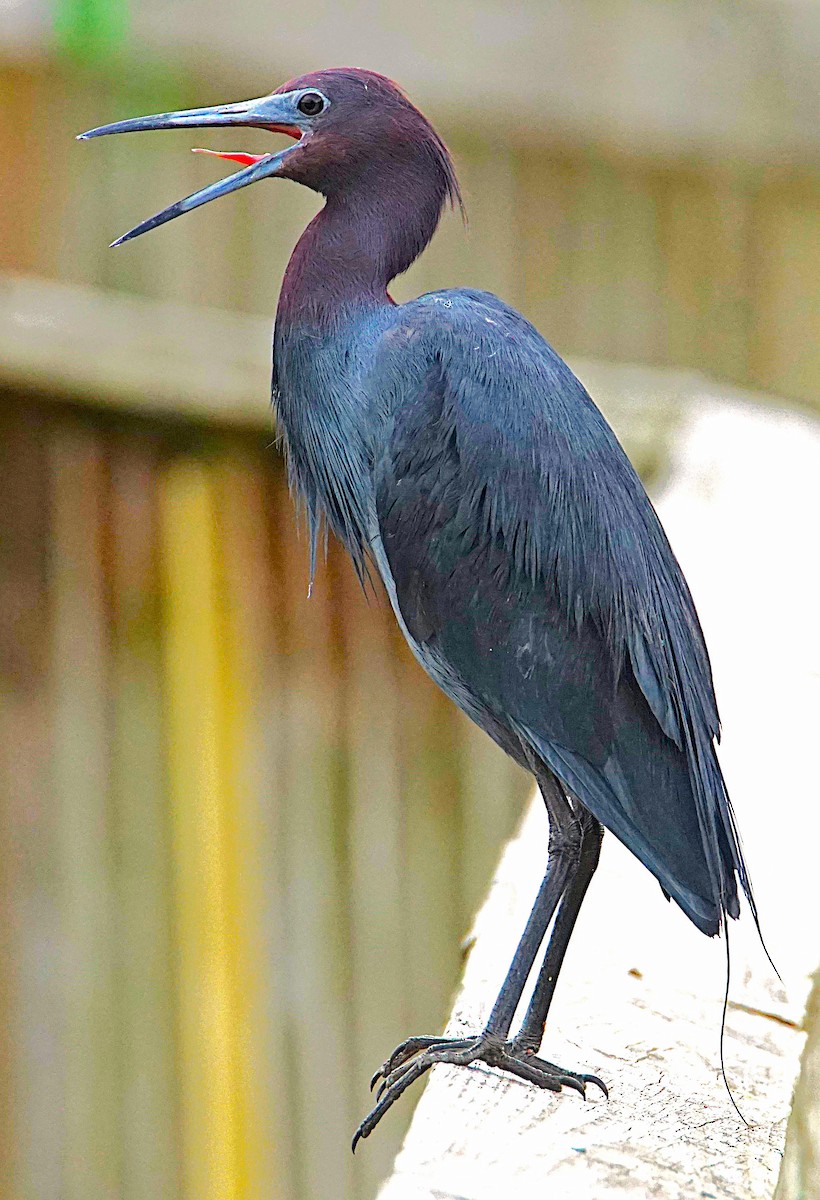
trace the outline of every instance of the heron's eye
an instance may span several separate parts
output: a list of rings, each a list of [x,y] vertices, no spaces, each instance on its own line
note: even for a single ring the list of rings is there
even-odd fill
[[[297,104],[298,110],[307,116],[313,117],[322,112],[325,106],[325,98],[316,92],[308,92],[301,96]]]

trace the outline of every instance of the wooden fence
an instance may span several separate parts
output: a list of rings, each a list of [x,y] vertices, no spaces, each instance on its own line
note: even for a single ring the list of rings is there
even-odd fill
[[[0,762],[2,770],[3,1073],[5,1165],[0,1192],[17,1200],[211,1200],[369,1196],[388,1165],[407,1113],[354,1161],[348,1136],[368,1104],[368,1075],[406,1032],[441,1026],[459,965],[459,947],[525,788],[524,779],[438,694],[406,652],[382,597],[366,599],[335,547],[308,602],[306,544],[298,537],[280,465],[252,439],[82,415],[4,395],[0,420]]]

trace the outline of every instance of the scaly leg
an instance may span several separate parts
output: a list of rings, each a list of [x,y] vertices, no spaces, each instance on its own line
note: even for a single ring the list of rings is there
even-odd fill
[[[562,898],[548,944],[544,960],[522,1025],[512,1044],[515,1050],[525,1052],[533,1062],[541,1061],[533,1057],[540,1047],[548,1013],[563,960],[581,905],[599,860],[603,831],[601,824],[584,809],[578,808],[578,817],[581,830],[580,854],[576,871]]]
[[[606,1089],[596,1077],[565,1071],[506,1041],[514,1015],[544,936],[564,894],[572,888],[584,844],[584,826],[567,800],[558,781],[540,761],[534,760],[532,764],[548,810],[550,829],[547,871],[508,972],[483,1032],[471,1037],[453,1039],[426,1036],[410,1038],[398,1047],[374,1076],[371,1087],[381,1078],[376,1105],[359,1126],[353,1140],[354,1151],[359,1139],[369,1136],[384,1114],[408,1087],[438,1062],[465,1065],[481,1060],[550,1090],[559,1091],[565,1086],[574,1088],[584,1095],[585,1083],[592,1082]]]

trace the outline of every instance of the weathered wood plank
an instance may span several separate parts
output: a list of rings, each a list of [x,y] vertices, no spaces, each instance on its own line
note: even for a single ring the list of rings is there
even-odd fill
[[[114,292],[8,274],[0,276],[0,385],[102,410],[129,412],[151,418],[207,422],[218,426],[273,431],[273,420],[265,398],[269,389],[271,320],[237,312],[155,300]],[[692,372],[659,367],[642,367],[572,358],[573,367],[594,382],[593,394],[631,451],[630,437],[633,427],[649,428],[654,420],[657,394],[673,399],[675,408],[680,410],[693,385]],[[569,252],[562,248],[554,283],[537,274],[523,279],[526,302],[548,323],[554,300],[539,308],[538,296],[559,295],[561,266]],[[568,320],[558,326],[567,345],[574,335]],[[545,271],[550,254],[546,254],[536,272]],[[692,314],[686,311],[677,324]]]
[[[718,1073],[720,947],[714,947],[705,990],[703,968],[689,982],[683,969],[675,982],[653,963],[651,942],[645,941],[641,953],[602,911],[602,890],[621,919],[624,905],[611,902],[613,885],[635,869],[625,856],[613,871],[610,854],[596,883],[595,930],[584,913],[548,1026],[544,1056],[569,1067],[599,1073],[611,1086],[609,1103],[592,1088],[586,1105],[573,1092],[557,1097],[485,1069],[435,1068],[391,1177],[379,1200],[491,1200],[508,1195],[534,1200],[548,1188],[560,1197],[621,1196],[677,1198],[682,1194],[759,1200],[771,1194],[778,1168],[790,1087],[802,1039],[795,1030],[764,1015],[783,1011],[778,995],[760,981],[735,985],[732,997],[755,1011],[730,1010],[726,1042],[727,1066],[740,1103],[753,1124],[745,1129],[731,1107]],[[537,800],[505,855],[474,931],[475,941],[448,1032],[457,1036],[480,1027],[499,985],[543,869],[548,822]],[[660,896],[650,894],[646,902],[665,912]]]
[[[53,793],[58,810],[58,859],[64,939],[59,969],[63,990],[63,1019],[65,1155],[60,1195],[67,1200],[82,1200],[91,1195],[107,1200],[120,1196],[122,1163],[120,1151],[121,1044],[117,1010],[115,939],[116,868],[110,795],[111,749],[109,739],[110,689],[106,583],[103,570],[105,461],[102,439],[92,431],[66,426],[50,439],[52,538],[50,573],[54,619],[50,650],[54,708]]]
[[[215,309],[203,309],[22,276],[0,276],[0,384],[103,409],[115,408],[154,417],[183,417],[262,429],[273,424],[265,401],[270,372],[270,321]]]
[[[333,597],[342,614],[347,811],[347,832],[349,879],[351,1006],[353,1022],[355,1112],[366,1104],[364,1083],[390,1047],[399,1041],[409,1021],[407,956],[401,933],[404,915],[403,862],[404,811],[400,774],[402,693],[393,657],[392,628],[393,615],[381,588],[369,594],[367,604],[352,566],[336,557]],[[393,1138],[369,1160],[355,1160],[358,1194],[372,1195],[389,1170],[399,1142]]]
[[[292,934],[288,893],[290,851],[288,817],[291,794],[289,790],[289,763],[292,755],[287,688],[288,673],[288,581],[284,569],[287,539],[296,536],[291,524],[283,531],[284,514],[290,515],[290,500],[282,471],[269,469],[264,474],[258,535],[267,564],[267,576],[260,589],[265,591],[257,616],[259,640],[253,646],[260,678],[258,763],[260,792],[261,852],[264,856],[262,925],[264,936],[262,969],[265,977],[267,1043],[270,1057],[263,1068],[267,1077],[271,1159],[270,1168],[275,1180],[275,1195],[296,1196],[300,1148],[297,1133],[298,1122],[294,1098],[296,1083],[291,1012],[292,988],[290,958]]]
[[[349,921],[347,907],[344,735],[337,613],[332,599],[330,573],[321,565],[309,598],[306,539],[296,539],[291,526],[282,541],[282,563],[287,612],[284,684],[288,734],[284,825],[286,894],[288,922],[287,1035],[292,1070],[289,1102],[293,1109],[298,1168],[297,1194],[321,1195],[330,1179],[337,1200],[352,1200],[353,1192],[353,1162],[346,1146],[356,1110],[352,1100],[353,1015],[350,1002]]]
[[[271,575],[265,527],[265,489],[269,481],[256,455],[234,449],[210,467],[214,483],[220,571],[217,605],[220,623],[221,666],[224,692],[222,727],[225,786],[225,834],[229,880],[232,974],[236,1028],[236,1098],[241,1136],[237,1193],[245,1200],[261,1200],[284,1193],[287,1130],[281,1127],[281,1062],[266,1001],[268,993],[280,995],[282,964],[266,955],[269,932],[264,926],[272,917],[281,923],[282,912],[271,912],[270,887],[281,882],[274,865],[277,848],[270,843],[267,810],[278,798],[268,795],[263,770],[267,766],[264,723],[268,715],[262,702],[270,663],[268,658]]]
[[[12,1196],[60,1197],[65,1147],[63,1092],[63,1030],[55,1016],[62,1008],[62,979],[52,966],[63,959],[62,890],[60,872],[58,806],[54,803],[50,755],[53,731],[49,661],[51,618],[48,591],[48,568],[50,527],[48,433],[42,416],[19,405],[7,405],[0,415],[0,835],[3,847],[0,890],[3,926],[2,941],[3,982],[0,991],[4,1024],[0,1060],[3,1097],[0,1124],[0,1170]]]
[[[173,844],[179,1071],[183,1156],[183,1193],[198,1200],[235,1200],[240,1194],[242,1138],[239,1109],[236,991],[233,967],[232,887],[227,832],[229,817],[222,742],[224,707],[218,600],[218,572],[212,483],[205,463],[183,458],[165,467],[159,484],[160,534],[165,630],[164,644],[167,768]]]
[[[757,205],[756,224],[760,249],[755,261],[754,288],[751,317],[754,326],[751,353],[755,377],[764,385],[815,402],[820,378],[820,338],[816,335],[820,322],[820,230],[817,195],[811,189],[772,189],[762,194]]]
[[[801,1062],[801,1069],[795,1090],[793,1106],[788,1125],[783,1162],[774,1200],[803,1200],[820,1194],[820,972],[815,974],[803,1024],[808,1035]]]
[[[116,944],[113,955],[118,973],[118,1006],[122,1043],[122,1094],[118,1135],[122,1150],[122,1200],[176,1200],[179,1188],[179,1136],[177,1106],[172,928],[170,828],[166,788],[162,682],[162,619],[159,571],[157,503],[158,455],[153,438],[134,436],[108,445],[110,534],[106,557],[110,566],[111,612],[111,791],[116,858]]]

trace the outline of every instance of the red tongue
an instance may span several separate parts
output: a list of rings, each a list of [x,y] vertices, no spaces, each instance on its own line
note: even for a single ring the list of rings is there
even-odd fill
[[[252,165],[269,156],[263,154],[256,155],[242,152],[227,153],[219,152],[203,148],[193,148],[192,153],[202,153],[228,160],[235,161],[245,165]]]

